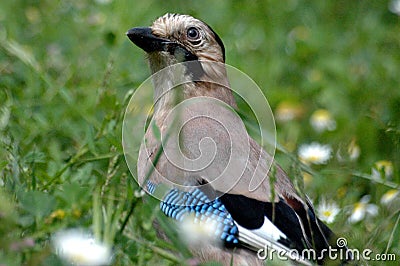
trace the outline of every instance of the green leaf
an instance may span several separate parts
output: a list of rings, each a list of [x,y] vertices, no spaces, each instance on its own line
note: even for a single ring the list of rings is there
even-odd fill
[[[19,225],[23,227],[27,227],[31,226],[34,222],[34,217],[32,215],[28,214],[29,215],[25,215],[18,217],[17,221]]]
[[[157,140],[161,140],[161,133],[159,128],[155,122],[155,120],[153,120],[152,125],[152,131]]]
[[[56,192],[55,195],[63,200],[68,206],[72,206],[73,204],[77,204],[82,203],[88,200],[90,195],[89,191],[89,187],[83,186],[77,183],[66,183],[62,185],[61,190]]]
[[[48,160],[46,160],[46,156],[43,152],[39,152],[39,151],[34,150],[30,152],[24,157],[25,162],[28,163],[44,163]]]
[[[8,161],[0,161],[0,172],[2,170],[8,165]]]
[[[20,192],[18,198],[22,208],[26,211],[31,214],[37,218],[42,218],[49,214],[55,207],[56,203],[55,198],[52,196],[40,191],[30,191],[26,192]]]

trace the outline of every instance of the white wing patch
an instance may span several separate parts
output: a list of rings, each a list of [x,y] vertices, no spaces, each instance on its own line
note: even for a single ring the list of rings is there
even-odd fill
[[[251,231],[255,233],[255,234],[267,239],[272,239],[276,241],[281,238],[286,239],[287,239],[286,235],[279,230],[267,217],[265,217],[263,225],[258,229],[252,230]]]
[[[239,235],[238,239],[243,245],[255,251],[270,249],[274,250],[294,261],[298,263],[298,264],[311,266],[313,264],[304,258],[299,254],[298,254],[278,241],[278,240],[282,240],[287,239],[286,235],[281,232],[269,219],[265,217],[264,223],[259,229],[251,230],[245,228],[236,223],[239,230]]]

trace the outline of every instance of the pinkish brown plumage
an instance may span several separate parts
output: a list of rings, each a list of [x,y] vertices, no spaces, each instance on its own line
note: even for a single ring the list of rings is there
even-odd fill
[[[270,243],[278,249],[286,249],[293,248],[299,251],[306,247],[312,247],[319,251],[329,246],[334,237],[333,233],[316,218],[311,203],[297,192],[287,174],[274,162],[272,157],[255,141],[246,133],[242,121],[231,111],[237,107],[233,94],[230,89],[225,67],[225,49],[218,35],[206,23],[187,15],[167,14],[154,21],[150,28],[133,28],[126,34],[134,43],[146,51],[152,73],[158,73],[162,69],[167,68],[163,75],[153,75],[153,81],[156,101],[153,119],[164,136],[168,134],[176,125],[169,115],[179,103],[192,99],[201,101],[185,107],[178,118],[188,122],[179,129],[179,138],[173,139],[174,145],[165,144],[161,155],[155,166],[156,170],[150,176],[149,180],[154,184],[173,182],[182,189],[179,185],[196,186],[207,184],[207,187],[198,187],[210,197],[211,204],[217,195],[239,229],[238,238],[243,245],[234,250],[211,243],[200,247],[192,248],[194,255],[201,261],[217,260],[229,266],[233,255],[232,265],[263,265],[263,261],[258,259],[254,250],[260,249],[260,243]],[[153,161],[162,144],[149,126],[145,135],[146,143],[141,146],[138,163],[138,173],[139,183],[143,184],[147,174],[153,166]],[[168,153],[182,156],[182,160],[201,158],[210,149],[214,148],[209,142],[206,150],[200,150],[202,141],[207,138],[212,139],[217,151],[213,160],[206,168],[194,171],[180,167],[169,160]],[[170,90],[175,75],[188,76],[188,81],[177,89]],[[218,117],[232,126],[228,134],[211,117]],[[230,183],[229,175],[236,175],[238,171],[241,175],[237,183]],[[236,160],[231,169],[224,169],[230,160]],[[239,148],[233,159],[228,157],[234,150],[236,144]],[[182,69],[171,68],[178,63],[186,63]],[[218,101],[229,106],[224,109],[218,109]],[[255,182],[260,185],[251,191],[251,182]],[[225,176],[221,180],[214,180],[213,176]],[[245,167],[241,168],[240,162],[246,160]],[[196,117],[196,114],[205,114],[209,116]],[[269,178],[274,174],[274,184]],[[299,260],[306,265],[310,262]],[[192,190],[187,190],[189,198]],[[271,162],[274,170],[270,171]]]

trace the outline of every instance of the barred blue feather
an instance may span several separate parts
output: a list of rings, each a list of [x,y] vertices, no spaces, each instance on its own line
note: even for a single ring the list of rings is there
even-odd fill
[[[216,225],[214,236],[216,239],[220,239],[226,246],[235,246],[239,244],[238,233],[238,228],[233,219],[219,199],[217,199],[210,201],[207,195],[203,193],[200,189],[195,188],[187,192],[178,190],[177,188],[174,188],[166,195],[160,205],[161,210],[168,216],[178,221],[182,221],[189,215],[194,215],[194,222],[198,223],[202,222],[207,223],[212,223]],[[156,187],[152,182],[148,181],[147,186],[149,192],[154,193]]]
[[[289,254],[289,247],[293,243],[265,216],[263,216],[263,222],[262,226],[256,229],[246,228],[242,226],[233,218],[220,198],[212,200],[199,188],[194,188],[189,191],[181,191],[175,187],[167,192],[160,204],[160,208],[165,215],[182,223],[185,218],[190,216],[194,217],[193,223],[201,225],[212,223],[214,230],[210,236],[217,240],[219,240],[227,247],[232,247],[243,246],[256,251],[266,247],[267,246],[279,252],[285,252],[289,258],[304,265],[311,265],[307,261],[295,254]],[[150,181],[147,181],[147,189],[149,193],[155,194],[158,186]],[[246,202],[248,208],[252,210],[251,202]],[[241,207],[239,211],[244,211]],[[244,203],[239,202],[240,206]],[[229,194],[227,194],[221,197],[225,197]]]
[[[255,229],[245,228],[236,221],[228,211],[222,200],[219,198],[212,200],[199,188],[194,188],[189,191],[184,191],[174,188],[167,192],[160,204],[160,208],[164,214],[179,222],[183,222],[185,218],[190,216],[194,217],[193,223],[203,225],[212,223],[214,231],[209,236],[221,241],[226,247],[232,247],[243,246],[256,251],[266,247],[267,246],[279,252],[284,252],[291,259],[305,265],[311,265],[307,261],[295,254],[289,254],[289,247],[293,244],[266,216],[262,215],[263,222],[261,226]],[[251,201],[245,201],[245,204],[239,202],[238,203],[241,207],[237,210],[243,212],[243,217],[248,214],[242,207],[246,205],[250,210],[256,207],[251,205]],[[156,194],[156,190],[158,186],[150,181],[147,181],[147,191],[152,194]],[[227,204],[231,200],[237,201],[237,196],[226,194],[221,197],[223,198],[228,196],[228,202],[224,199]],[[268,208],[267,204],[263,207]],[[230,197],[234,197],[233,199],[229,199]],[[276,203],[276,207],[280,206]]]

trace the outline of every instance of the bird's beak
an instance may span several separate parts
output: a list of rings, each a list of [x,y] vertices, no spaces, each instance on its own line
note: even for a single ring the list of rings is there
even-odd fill
[[[130,29],[126,34],[129,39],[136,45],[145,51],[149,53],[151,52],[162,51],[167,51],[173,42],[169,41],[170,40],[160,38],[152,34],[152,32],[151,28],[147,27],[137,27]]]

